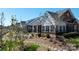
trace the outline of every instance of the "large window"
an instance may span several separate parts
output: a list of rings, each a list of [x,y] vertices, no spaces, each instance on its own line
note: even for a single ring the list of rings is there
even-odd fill
[[[32,26],[28,25],[27,28],[28,32],[32,32]]]
[[[60,26],[60,30],[58,31],[63,32],[67,31],[65,30],[65,26]]]
[[[60,32],[62,32],[62,26],[60,26]]]
[[[46,32],[49,32],[49,26],[46,26]]]
[[[55,26],[51,25],[51,32],[54,31],[54,27]]]
[[[56,24],[56,32],[58,32],[58,26]]]
[[[43,26],[39,25],[38,25],[38,32],[43,32],[41,30],[43,29],[41,27]]]
[[[65,26],[63,26],[63,32],[65,32]]]
[[[45,27],[43,25],[42,27],[42,32],[46,31],[45,30]]]
[[[34,26],[34,32],[36,32],[36,28],[38,27]]]

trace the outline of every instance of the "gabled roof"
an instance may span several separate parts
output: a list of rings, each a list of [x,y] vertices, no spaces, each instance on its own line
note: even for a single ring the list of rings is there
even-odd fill
[[[44,18],[43,20],[44,16],[39,16],[41,17],[38,17],[29,21],[28,24],[29,25],[33,25],[41,23],[42,25],[42,22],[46,21],[45,20]]]
[[[29,22],[27,24],[31,23],[37,20],[37,18],[40,18],[38,17],[33,19],[27,21]]]
[[[54,12],[48,11],[46,11],[49,15],[55,19],[57,18],[58,14]]]
[[[44,14],[44,15],[38,17],[30,20],[29,22],[28,20],[28,24],[32,24],[37,23],[41,21],[45,22],[43,21],[47,20],[44,18],[46,18],[50,15],[57,23],[59,19],[57,18],[61,16],[66,12],[69,11],[72,15],[74,18],[75,18],[71,11],[72,10],[68,8],[68,9],[61,10],[56,12],[46,11]],[[41,23],[42,23],[43,22],[41,22]]]
[[[55,12],[58,14],[66,12],[67,11],[71,9],[69,8],[68,8],[61,10]]]
[[[73,17],[74,19],[75,17],[70,8],[66,8],[66,9],[55,12],[57,13],[59,17],[63,15],[65,12],[69,11],[70,13]]]
[[[53,15],[57,15],[57,13],[49,11],[44,12],[47,13],[48,13],[52,15],[53,17]]]
[[[45,22],[49,15],[50,15],[54,18],[56,18],[56,16],[57,14],[53,12],[47,11],[44,13],[44,15],[38,17],[30,20],[29,22],[28,20],[28,25],[30,25],[39,24],[41,20],[41,24],[43,24]],[[51,23],[53,23],[49,21],[51,20],[47,20]]]

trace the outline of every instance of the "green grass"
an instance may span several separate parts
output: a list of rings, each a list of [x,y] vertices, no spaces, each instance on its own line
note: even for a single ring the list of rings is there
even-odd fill
[[[79,37],[78,36],[74,37],[73,38],[71,37],[67,39],[69,40],[66,40],[66,43],[68,43],[72,44],[77,47],[79,47]]]
[[[16,47],[21,46],[21,41],[19,40],[11,41],[13,40],[4,40],[2,43],[2,45],[0,49],[0,51],[8,51],[17,50],[14,48],[18,48]],[[19,51],[19,48],[18,49]]]
[[[77,44],[79,44],[79,38],[73,39],[75,38],[69,38],[71,39],[67,40],[68,43]]]
[[[75,45],[79,45],[79,33],[73,32],[69,33],[66,33],[62,35],[67,39],[69,40],[66,40],[66,43],[70,43]]]
[[[24,49],[24,51],[36,51],[38,47],[39,47],[41,46],[34,44],[29,45],[31,46],[26,46]]]
[[[39,47],[41,46],[31,43],[28,44],[30,45],[24,45],[23,41],[21,40],[14,40],[16,41],[8,40],[4,40],[2,43],[2,45],[0,49],[0,51],[36,51],[38,47]],[[19,46],[19,47],[18,48],[18,46]]]

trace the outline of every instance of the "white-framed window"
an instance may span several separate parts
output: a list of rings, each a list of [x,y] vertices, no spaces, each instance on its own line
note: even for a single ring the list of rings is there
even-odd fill
[[[65,30],[65,26],[63,26],[63,32],[67,31]]]
[[[58,31],[62,32],[62,26],[60,26],[60,30]]]
[[[51,32],[54,31],[54,27],[55,26],[51,25]]]
[[[65,32],[66,30],[66,26],[59,26],[58,28],[59,32]]]
[[[42,26],[42,32],[46,31],[45,30],[45,26]]]
[[[37,27],[35,25],[34,27],[34,32],[38,31],[37,30]]]
[[[46,32],[49,32],[49,26],[46,26]]]

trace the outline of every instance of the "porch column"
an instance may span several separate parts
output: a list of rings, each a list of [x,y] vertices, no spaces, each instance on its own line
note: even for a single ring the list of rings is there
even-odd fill
[[[49,33],[51,29],[49,25]]]
[[[67,30],[66,29],[66,25],[65,28],[65,33]]]
[[[78,24],[77,26],[77,33],[78,31]]]
[[[79,24],[78,26],[78,33],[79,31]]]
[[[52,27],[54,28],[54,33],[56,33],[56,26]]]
[[[44,31],[43,31],[45,34],[45,25],[44,27]]]
[[[55,29],[53,25],[51,25],[51,32],[54,33],[54,29]]]
[[[38,24],[36,27],[36,31],[38,34]]]
[[[34,32],[34,26],[32,26],[32,32]]]
[[[74,26],[74,32],[78,31],[77,30],[77,26],[75,24]]]
[[[43,31],[45,34],[45,30],[46,30],[44,25],[44,31]]]
[[[49,32],[51,32],[51,26],[49,26]]]
[[[60,26],[58,26],[58,34],[60,31]]]

